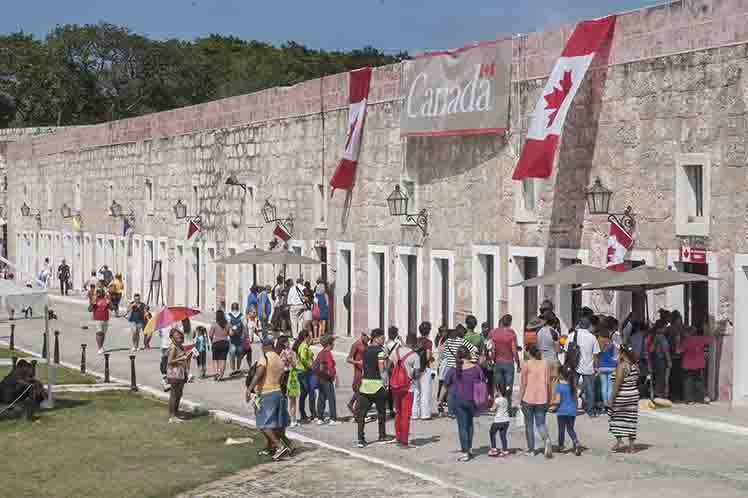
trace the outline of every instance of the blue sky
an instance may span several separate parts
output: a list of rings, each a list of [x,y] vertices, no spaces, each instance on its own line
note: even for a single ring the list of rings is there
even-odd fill
[[[585,18],[592,18],[654,4],[659,0],[571,0],[563,1],[541,0],[124,0],[24,0],[11,2],[0,17],[0,33],[22,30],[43,37],[55,24],[75,23],[82,24],[103,21],[126,26],[139,33],[150,37],[191,39],[212,33],[238,36],[277,44],[292,39],[316,48],[331,49],[348,49],[371,45],[391,53],[403,49],[412,52],[459,47],[472,42],[497,38],[511,34],[539,30],[559,24]]]

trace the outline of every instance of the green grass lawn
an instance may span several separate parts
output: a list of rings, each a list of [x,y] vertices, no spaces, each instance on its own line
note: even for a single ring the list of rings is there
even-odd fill
[[[97,382],[96,378],[90,375],[82,374],[78,371],[69,369],[60,366],[56,366],[54,376],[55,384],[93,384]],[[37,379],[46,384],[47,380],[47,371],[46,360],[38,359],[36,375]],[[29,356],[17,350],[13,352],[5,348],[0,348],[0,358],[11,358],[12,356],[21,357],[27,357]],[[0,379],[6,376],[11,370],[11,366],[0,366]]]
[[[56,396],[57,407],[51,411],[42,411],[36,421],[30,423],[22,419],[0,420],[0,445],[3,457],[2,495],[17,498],[53,497],[58,498],[98,498],[105,497],[128,498],[160,498],[169,497],[258,463],[257,449],[264,445],[264,439],[257,432],[234,425],[219,423],[206,416],[194,418],[182,424],[167,424],[167,405],[129,392],[106,392],[94,394],[67,393]],[[223,443],[227,437],[254,439],[251,443],[227,446]]]

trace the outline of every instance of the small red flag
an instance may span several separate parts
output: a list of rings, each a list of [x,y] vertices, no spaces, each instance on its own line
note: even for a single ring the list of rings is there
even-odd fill
[[[290,233],[281,224],[277,224],[273,232],[273,235],[279,239],[283,240],[284,242],[288,241],[291,237]]]
[[[194,235],[198,232],[201,231],[201,226],[200,224],[196,222],[191,220],[188,225],[187,240],[188,240]]]
[[[626,254],[633,244],[633,238],[617,223],[611,220],[610,225],[608,243],[606,269],[621,272],[625,271],[625,258]]]

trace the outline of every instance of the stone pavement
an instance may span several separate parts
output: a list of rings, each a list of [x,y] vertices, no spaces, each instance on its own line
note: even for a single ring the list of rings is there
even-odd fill
[[[409,475],[427,481],[448,483],[451,493],[475,496],[558,497],[611,496],[688,496],[735,497],[748,495],[748,438],[728,432],[702,429],[649,415],[641,417],[639,435],[640,451],[634,455],[610,454],[612,440],[607,431],[607,418],[577,417],[577,429],[582,441],[588,448],[581,457],[557,455],[550,463],[541,457],[514,456],[503,461],[486,457],[491,416],[485,415],[476,421],[475,444],[478,457],[470,463],[458,463],[456,424],[448,419],[416,422],[413,427],[414,449],[402,450],[392,445],[370,447],[360,451],[354,447],[355,426],[349,422],[335,428],[306,425],[298,431],[305,436],[349,452],[335,461],[341,464],[352,460],[351,455],[395,464]],[[76,364],[80,361],[80,343],[88,343],[89,370],[103,371],[103,358],[95,354],[93,330],[81,331],[81,324],[88,322],[88,313],[83,305],[66,303],[54,305],[61,320],[52,322],[52,328],[61,330],[61,351],[63,361]],[[228,382],[198,381],[185,387],[185,397],[208,407],[251,417],[243,398],[243,378]],[[112,351],[111,362],[112,376],[129,379],[128,329],[124,319],[112,320],[106,347]],[[16,345],[39,352],[41,346],[43,321],[37,319],[16,321]],[[160,379],[158,367],[159,354],[156,350],[137,354],[137,377],[140,384],[158,387]],[[345,403],[350,397],[351,370],[345,365],[341,353],[337,358],[341,378],[337,394],[340,416],[346,416]],[[526,447],[522,429],[510,432],[510,446],[518,452]],[[556,423],[552,415],[548,420],[552,437],[556,438]],[[0,337],[7,334],[7,324],[0,323]],[[370,425],[366,430],[372,439],[376,429]],[[370,463],[372,471],[380,471],[379,466]],[[298,465],[304,465],[304,457],[299,457]]]
[[[372,465],[362,460],[340,458],[339,454],[326,449],[310,449],[303,452],[297,457],[277,463],[256,466],[221,480],[206,484],[196,489],[178,496],[177,498],[347,498],[353,497],[370,498],[393,498],[406,496],[410,498],[449,498],[470,496],[453,492],[413,476]]]

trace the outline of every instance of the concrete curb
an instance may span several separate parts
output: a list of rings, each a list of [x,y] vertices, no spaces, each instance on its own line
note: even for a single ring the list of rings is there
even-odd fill
[[[129,386],[116,383],[110,383],[108,384],[79,384],[55,385],[55,392],[70,392],[93,393],[112,391],[118,391],[129,390]]]
[[[704,430],[703,429],[726,434],[748,437],[748,427],[744,426],[739,426],[723,422],[712,421],[705,419],[692,417],[670,413],[661,412],[640,412],[640,416],[647,418],[658,419],[663,421],[675,423]]]

